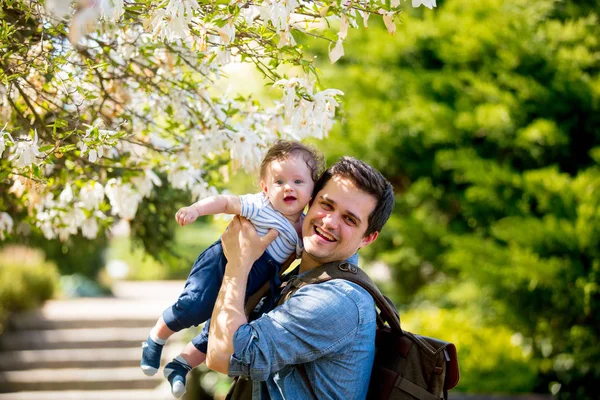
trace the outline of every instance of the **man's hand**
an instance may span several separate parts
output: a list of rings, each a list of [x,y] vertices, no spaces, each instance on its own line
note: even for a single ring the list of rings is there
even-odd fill
[[[183,207],[178,210],[175,217],[177,222],[180,226],[184,226],[193,222],[200,216],[198,209],[194,205],[186,207]]]
[[[235,216],[222,236],[222,244],[224,253],[228,261],[227,268],[236,269],[241,268],[249,270],[255,261],[264,253],[271,242],[278,236],[278,232],[273,229],[269,230],[266,235],[262,237],[258,235],[252,223],[245,218],[239,216]]]

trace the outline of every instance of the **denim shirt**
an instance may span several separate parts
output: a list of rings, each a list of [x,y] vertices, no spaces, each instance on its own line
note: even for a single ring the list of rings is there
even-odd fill
[[[363,288],[346,280],[337,279],[319,284],[307,285],[296,291],[285,303],[251,322],[240,326],[234,336],[234,351],[229,363],[229,376],[243,376],[253,380],[253,399],[309,399],[313,398],[296,365],[304,364],[309,380],[318,399],[366,399],[367,392],[374,356],[374,345],[376,325],[376,313],[373,299]]]

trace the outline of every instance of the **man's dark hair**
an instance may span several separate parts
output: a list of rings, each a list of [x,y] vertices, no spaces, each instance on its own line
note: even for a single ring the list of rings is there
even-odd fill
[[[367,236],[374,232],[379,232],[390,217],[392,211],[394,206],[394,197],[393,188],[390,182],[377,170],[364,162],[351,157],[346,156],[341,158],[324,172],[315,184],[312,195],[313,201],[317,194],[327,183],[333,176],[341,176],[350,180],[362,191],[371,195],[377,200],[376,206],[369,216],[367,229],[364,236]]]
[[[324,168],[324,158],[321,153],[311,146],[295,141],[277,140],[269,149],[261,163],[260,170],[260,179],[264,178],[268,167],[271,162],[285,159],[291,155],[301,155],[311,173],[312,180],[315,181],[318,179],[321,172]]]

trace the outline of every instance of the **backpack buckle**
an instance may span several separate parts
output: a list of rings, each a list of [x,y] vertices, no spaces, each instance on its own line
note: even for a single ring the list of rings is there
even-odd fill
[[[357,274],[358,270],[357,267],[350,263],[344,262],[337,267],[342,271],[347,272],[349,272],[355,274]]]

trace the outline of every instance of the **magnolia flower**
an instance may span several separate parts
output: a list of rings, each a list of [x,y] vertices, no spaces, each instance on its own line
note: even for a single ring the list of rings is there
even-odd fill
[[[91,240],[92,239],[96,239],[99,228],[96,218],[93,217],[86,219],[81,226],[81,232],[84,237]]]
[[[191,189],[192,194],[192,198],[196,201],[200,199],[205,198],[210,196],[214,196],[218,195],[218,191],[214,186],[209,186],[206,182],[202,181],[197,184]]]
[[[9,190],[9,193],[12,193],[18,198],[22,197],[26,189],[26,187],[19,178],[16,178],[13,184]]]
[[[104,198],[104,190],[103,186],[99,183],[95,181],[92,181],[85,184],[81,189],[79,194],[80,202],[82,207],[88,210],[93,210],[97,209],[100,205]]]
[[[105,187],[105,192],[110,202],[112,209],[112,213],[119,216],[124,219],[129,220],[134,219],[138,206],[142,199],[142,196],[134,190],[128,182],[124,184],[119,180],[112,178],[107,183]]]
[[[146,169],[144,175],[135,177],[130,180],[134,185],[140,194],[144,197],[148,197],[151,193],[154,186],[162,186],[162,183],[159,177],[150,169]]]
[[[226,45],[230,43],[234,40],[236,31],[235,26],[232,22],[229,22],[222,27],[218,29],[218,33],[221,39],[223,44]]]
[[[94,0],[79,0],[77,4],[78,8],[72,19],[69,29],[69,39],[72,43],[76,44],[86,35],[96,29],[96,26],[100,16],[99,10]]]
[[[103,213],[99,211],[95,211],[92,216],[86,219],[81,225],[81,231],[83,236],[89,239],[94,239],[97,237],[99,229],[98,220],[103,220],[107,218]]]
[[[62,206],[69,206],[70,204],[73,200],[73,192],[71,187],[68,183],[59,196],[59,204]]]
[[[332,49],[330,45],[329,54],[330,61],[332,64],[334,63],[338,60],[344,55],[344,51],[342,39],[340,37],[336,43],[336,44]]]
[[[430,9],[437,6],[436,4],[436,0],[412,0],[412,7],[416,8],[421,6],[422,5]]]
[[[30,166],[34,161],[35,157],[42,155],[38,150],[38,140],[37,131],[35,131],[33,140],[31,142],[23,140],[17,142],[14,154],[9,158],[14,164],[17,168],[21,168]],[[14,161],[16,158],[16,162]]]
[[[124,12],[124,7],[123,0],[101,0],[97,2],[97,6],[100,10],[100,16],[105,19],[109,21],[114,22],[118,21]]]
[[[5,238],[4,234],[5,232],[9,233],[12,231],[13,227],[13,220],[8,213],[4,212],[0,212],[0,240],[4,240]]]
[[[45,8],[46,12],[52,14],[58,18],[62,18],[66,16],[70,13],[72,0],[46,0],[45,4]]]
[[[244,19],[245,23],[250,26],[253,23],[254,19],[260,15],[260,8],[254,5],[245,5],[245,9],[243,7],[240,13]]]
[[[339,41],[340,40],[344,40],[346,39],[349,26],[349,22],[348,17],[345,13],[341,18],[340,25],[340,30],[338,34]]]
[[[59,237],[61,241],[66,240],[69,236],[77,234],[78,229],[86,219],[86,216],[82,209],[76,206],[75,206],[67,212],[62,214],[61,223],[59,227]]]
[[[389,12],[382,9],[380,9],[379,12],[383,17],[383,20],[385,25],[387,29],[390,34],[394,34],[396,30],[396,26],[393,20],[394,16],[394,12]]]

